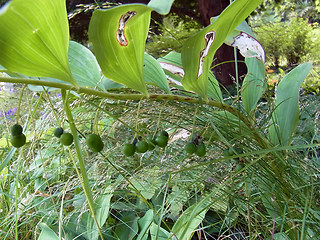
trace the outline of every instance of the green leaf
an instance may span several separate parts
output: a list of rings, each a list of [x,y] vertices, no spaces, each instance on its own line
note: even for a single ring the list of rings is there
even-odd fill
[[[42,230],[39,236],[38,240],[59,240],[59,238],[54,231],[50,228],[44,223],[40,223],[40,226]]]
[[[153,210],[151,209],[149,209],[145,214],[143,217],[138,220],[138,224],[140,228],[139,234],[136,240],[146,240],[148,239],[149,231],[151,225],[153,221]]]
[[[217,49],[221,46],[225,39],[241,22],[245,20],[248,16],[263,0],[236,0],[224,10],[216,21],[186,41],[182,49],[182,62],[184,67],[185,73],[184,79],[182,81],[184,88],[189,91],[194,91],[200,96],[206,99],[208,95],[208,74],[212,63],[213,57]]]
[[[209,77],[208,75],[209,80],[208,85],[208,97],[209,97],[217,101],[222,102],[223,102],[222,92],[221,91],[219,83],[212,72],[213,71],[209,71]]]
[[[97,61],[94,55],[89,49],[82,45],[73,41],[69,41],[69,46],[68,59],[72,74],[79,86],[86,87],[99,87],[104,90],[106,90],[105,87],[106,83],[100,82],[101,76],[99,66]],[[29,89],[33,91],[44,91],[42,86],[29,85]],[[54,82],[63,83],[63,81],[56,79],[43,77],[39,80]],[[49,91],[50,91],[56,88],[50,88],[44,87]],[[36,80],[39,78],[29,77],[30,78]],[[120,85],[116,85],[119,87]]]
[[[150,229],[151,240],[166,240],[170,239],[170,233],[161,227],[160,228],[157,224],[153,223],[152,222]]]
[[[158,184],[153,183],[150,181],[146,181],[134,179],[132,179],[131,182],[135,189],[134,188],[134,192],[136,188],[142,196],[146,199],[151,199],[155,193]],[[132,188],[132,186],[129,187]]]
[[[176,239],[182,240],[186,240],[190,239],[193,234],[200,224],[204,218],[206,213],[210,206],[210,201],[207,199],[209,198],[205,198],[199,202],[188,207],[178,219],[175,223],[172,229],[172,233],[173,232]]]
[[[248,114],[254,110],[267,85],[266,86],[265,75],[265,68],[264,63],[256,58],[247,58],[246,57],[245,62],[247,66],[248,72],[243,82],[241,93],[241,96],[243,103],[245,109]]]
[[[95,205],[96,207],[96,211],[95,215],[99,226],[101,228],[105,223],[107,219],[109,214],[110,204],[111,197],[113,196],[111,187],[107,187],[104,192],[100,195],[96,201]],[[89,239],[93,240],[98,239],[99,235],[98,229],[94,220],[90,215],[90,218],[87,223],[87,234]]]
[[[103,77],[100,84],[99,83],[99,87],[105,91],[109,90],[110,89],[115,89],[124,87],[124,86],[109,79],[104,76]]]
[[[303,63],[289,72],[280,82],[277,88],[276,95],[275,105],[275,109],[272,115],[272,124],[269,128],[269,136],[272,143],[276,145],[278,144],[283,145],[289,145],[292,139],[292,136],[297,126],[298,121],[299,117],[299,108],[298,104],[299,96],[299,90],[302,83],[307,76],[312,67],[312,63]]]
[[[148,7],[149,7],[156,11],[160,14],[165,15],[169,13],[170,11],[170,9],[174,1],[175,0],[152,0],[148,3]]]
[[[57,78],[75,85],[76,83],[72,76],[68,61],[68,49],[69,39],[68,24],[66,8],[66,1],[62,0],[54,0],[50,1],[42,0],[14,0],[0,8],[0,64],[10,71],[19,73],[30,76],[39,77],[48,77]]]
[[[88,35],[90,40],[93,44],[94,51],[103,73],[107,78],[143,93],[143,94],[148,95],[144,79],[143,71],[145,42],[148,34],[151,13],[151,9],[145,5],[139,4],[130,4],[128,5],[123,5],[104,10],[96,10],[93,15],[90,22]]]
[[[158,61],[162,67],[165,71],[165,72],[171,80],[172,81],[179,86],[182,79],[184,75],[184,71],[182,67],[181,54],[173,51],[173,52],[168,53],[167,55],[163,57],[158,59]],[[219,84],[219,83],[211,71],[209,71],[208,78],[209,78],[208,89],[208,96],[213,99],[219,101],[223,102],[222,93]]]
[[[89,49],[82,45],[73,41],[69,41],[69,48],[68,57],[71,70],[72,74],[74,78],[80,86],[96,87],[101,78],[99,66],[97,61],[94,55]]]
[[[129,214],[125,214],[118,224],[115,230],[115,234],[119,240],[130,240],[134,238],[137,235],[138,231],[138,220],[139,218],[132,213],[127,213]]]
[[[167,79],[167,78],[161,66],[156,59],[155,59],[150,55],[146,53],[145,52],[144,59],[144,65],[145,63],[144,70],[144,76],[145,82],[151,84],[155,85],[159,87],[167,93],[171,92],[170,91],[169,85]]]

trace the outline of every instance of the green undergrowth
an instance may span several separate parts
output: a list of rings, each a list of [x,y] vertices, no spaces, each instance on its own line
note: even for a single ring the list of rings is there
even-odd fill
[[[301,98],[301,118],[292,146],[263,149],[253,140],[251,132],[230,119],[227,121],[212,108],[189,104],[141,101],[109,101],[85,96],[81,99],[71,98],[72,112],[79,135],[91,190],[98,208],[105,209],[101,217],[106,220],[100,228],[105,239],[138,239],[146,225],[151,224],[150,234],[165,234],[163,239],[170,239],[170,233],[185,210],[192,206],[199,207],[198,211],[206,210],[192,239],[217,239],[222,236],[234,236],[244,239],[270,238],[270,231],[277,232],[276,236],[287,235],[283,230],[299,225],[304,227],[306,239],[311,239],[319,230],[314,223],[318,223],[318,201],[319,187],[317,183],[319,164],[319,151],[315,144],[320,142],[318,115],[319,97],[308,95]],[[90,231],[96,232],[89,224],[92,220],[89,214],[85,196],[73,165],[75,150],[73,146],[63,147],[56,138],[52,137],[57,124],[51,107],[46,104],[48,95],[44,94],[33,103],[35,107],[40,107],[47,117],[43,119],[25,111],[21,120],[29,123],[26,132],[28,140],[25,148],[20,151],[14,151],[6,144],[1,145],[1,163],[10,162],[1,172],[1,214],[0,235],[2,239],[13,239],[15,218],[18,219],[19,239],[32,239],[40,234],[39,222],[44,222],[67,239],[90,239]],[[122,145],[138,136],[144,137],[161,130],[166,130],[169,134],[169,142],[166,148],[156,148],[143,154],[136,154],[131,157],[125,157],[122,152]],[[184,150],[184,145],[195,136],[201,136],[206,146],[207,152],[205,156],[188,155]],[[85,145],[85,136],[94,131],[99,133],[103,140],[105,147],[101,154],[92,153]],[[61,99],[53,100],[55,113],[63,126],[68,130],[68,123],[62,107]],[[258,125],[265,126],[270,110],[266,103],[261,102],[257,114]],[[271,159],[281,166],[281,173],[275,173],[270,165],[265,162]],[[204,199],[209,202],[209,206],[199,204]],[[3,123],[9,125],[6,119],[2,118]],[[226,155],[224,150],[228,150],[232,154]],[[193,224],[190,218],[187,224]],[[3,131],[8,134],[8,128]],[[175,226],[175,233],[179,232]]]

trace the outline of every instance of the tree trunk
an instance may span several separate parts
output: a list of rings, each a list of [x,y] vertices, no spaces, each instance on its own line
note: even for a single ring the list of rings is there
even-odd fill
[[[230,4],[230,0],[199,0],[199,10],[201,19],[204,26],[210,25],[210,18],[218,15]],[[235,65],[234,61],[230,63],[225,63],[213,68],[213,72],[219,82],[224,86],[228,86],[234,83],[236,75]],[[216,52],[213,62],[213,66],[228,61],[234,60],[234,48],[223,44]],[[242,81],[243,77],[247,71],[246,65],[244,63],[238,62],[238,72],[240,79],[238,80]],[[243,61],[244,57],[238,53],[237,49],[237,59]]]

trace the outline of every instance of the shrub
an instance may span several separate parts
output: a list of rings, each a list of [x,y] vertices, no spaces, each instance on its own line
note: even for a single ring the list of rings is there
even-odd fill
[[[312,31],[312,27],[307,21],[300,18],[295,18],[288,22],[272,22],[264,24],[259,27],[254,29],[260,42],[261,42],[264,47],[266,52],[267,60],[273,62],[274,67],[279,67],[280,64],[285,63],[289,65],[294,65],[300,62],[302,57],[307,55],[311,50],[312,41],[310,34]]]

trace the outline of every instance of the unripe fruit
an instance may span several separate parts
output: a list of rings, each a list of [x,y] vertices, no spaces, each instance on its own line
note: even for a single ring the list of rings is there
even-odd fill
[[[59,139],[60,143],[66,146],[68,146],[72,144],[73,140],[73,135],[70,133],[63,133],[60,137]]]
[[[163,130],[164,131],[160,131],[158,134],[158,136],[164,136],[168,138],[169,138],[169,136],[168,132]]]
[[[22,126],[18,124],[14,124],[11,128],[11,135],[13,136],[17,136],[22,134],[23,130]]]
[[[189,142],[185,145],[184,149],[188,154],[192,154],[196,152],[197,148],[195,144],[193,142]]]
[[[150,151],[154,149],[155,148],[157,144],[155,140],[152,136],[148,136],[147,138],[148,142],[148,150],[150,150]]]
[[[54,135],[55,137],[60,138],[60,137],[63,133],[64,132],[63,128],[59,127],[60,128],[55,128],[54,131]]]
[[[135,151],[135,146],[133,144],[128,143],[124,144],[124,145],[122,149],[123,154],[126,156],[130,156],[134,155]]]
[[[138,143],[137,141],[135,148],[136,148],[136,152],[140,153],[144,153],[147,152],[148,148],[149,148],[149,144],[145,141],[139,141]]]
[[[21,134],[16,136],[12,135],[11,134],[10,141],[12,145],[13,146],[17,148],[19,148],[23,146],[26,142],[26,136],[23,134]]]
[[[168,142],[168,137],[167,137],[163,135],[159,135],[161,136],[157,136],[155,140],[158,146],[162,147],[162,148],[166,147],[166,146]]]
[[[104,143],[102,141],[100,136],[96,134],[91,134],[86,137],[86,143],[89,148],[90,149],[94,152],[99,152],[103,149],[104,145]]]
[[[205,156],[206,152],[206,148],[204,143],[202,141],[197,147],[196,152],[195,152],[197,156],[201,157]]]

